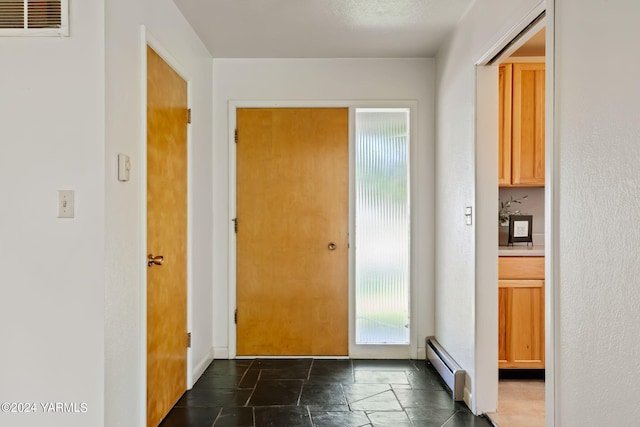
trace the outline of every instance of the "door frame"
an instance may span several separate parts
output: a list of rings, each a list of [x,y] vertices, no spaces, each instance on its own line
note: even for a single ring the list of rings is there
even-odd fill
[[[141,425],[146,425],[147,385],[147,267],[144,263],[147,255],[147,126],[147,46],[151,47],[187,84],[187,108],[191,108],[192,94],[192,80],[186,70],[175,57],[145,26],[141,24],[140,29],[140,106],[140,141],[138,155],[140,159],[140,180],[138,189],[141,195],[140,204],[140,244],[139,259],[142,267],[140,271],[140,360],[141,374],[139,396],[144,405],[141,405]],[[192,240],[192,182],[192,131],[191,126],[187,126],[187,270],[186,274],[187,298],[187,331],[192,331],[192,252],[191,248]],[[185,388],[190,389],[193,385],[192,349],[188,347],[187,352],[187,367]]]
[[[228,359],[237,358],[237,341],[235,320],[236,296],[236,239],[233,223],[236,213],[236,146],[235,142],[236,112],[237,108],[349,108],[349,279],[349,349],[348,358],[417,358],[426,356],[418,354],[419,330],[418,318],[420,314],[418,306],[420,293],[425,293],[424,287],[416,284],[424,282],[419,267],[420,255],[427,255],[416,249],[420,239],[411,238],[410,309],[410,344],[405,346],[364,346],[355,344],[355,237],[355,204],[355,176],[353,167],[355,160],[355,108],[410,108],[410,153],[417,153],[419,149],[418,142],[418,102],[413,100],[385,100],[381,101],[361,100],[305,101],[289,101],[229,100],[228,105],[229,182],[229,203],[228,222],[229,226],[228,271]],[[418,228],[414,226],[419,214],[418,191],[419,185],[411,185],[418,182],[418,155],[410,155],[410,207],[412,238]]]
[[[473,408],[474,413],[490,412],[492,407],[497,408],[498,386],[497,347],[498,326],[497,317],[498,308],[497,291],[497,236],[495,232],[495,203],[498,186],[497,177],[497,149],[486,149],[493,146],[498,137],[498,111],[497,107],[498,79],[497,64],[489,65],[490,59],[503,54],[502,49],[524,30],[543,12],[547,13],[540,26],[529,29],[532,36],[538,28],[546,27],[545,152],[545,351],[545,386],[546,426],[555,426],[555,330],[557,311],[555,300],[557,277],[554,267],[558,252],[556,227],[558,199],[555,180],[557,165],[554,161],[557,148],[554,139],[554,0],[542,0],[516,25],[498,34],[497,42],[476,60],[476,103],[475,107],[476,125],[475,163],[476,173],[476,290],[475,313],[476,333],[475,339],[476,369]],[[495,110],[484,107],[495,104]]]

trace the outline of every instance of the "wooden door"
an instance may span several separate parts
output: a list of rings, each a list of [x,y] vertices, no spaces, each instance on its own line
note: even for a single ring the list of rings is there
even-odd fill
[[[348,109],[237,109],[238,138],[237,153],[237,355],[320,355],[343,356],[348,354]]]
[[[187,331],[186,325],[187,229],[187,83],[149,47],[147,54],[147,254],[164,257],[163,265],[153,265],[147,269],[147,425],[156,427],[185,391],[186,383]]]
[[[521,63],[513,65],[512,146],[512,185],[519,186],[544,186],[545,176],[545,63]]]

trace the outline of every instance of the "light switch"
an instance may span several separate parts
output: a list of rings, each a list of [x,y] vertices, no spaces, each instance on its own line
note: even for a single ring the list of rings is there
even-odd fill
[[[466,225],[472,225],[472,207],[469,206],[465,208],[465,217]]]
[[[130,156],[122,154],[118,154],[118,181],[129,181],[130,175],[131,164],[130,163]]]
[[[74,190],[58,190],[58,203],[57,201],[58,209],[58,218],[74,218]]]

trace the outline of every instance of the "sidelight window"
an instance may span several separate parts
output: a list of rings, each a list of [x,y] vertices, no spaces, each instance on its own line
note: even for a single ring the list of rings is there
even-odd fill
[[[355,332],[356,344],[367,345],[409,345],[410,299],[410,211],[409,188],[409,155],[410,133],[408,108],[356,108],[355,131],[356,135],[355,158],[355,200],[355,281],[356,321]]]

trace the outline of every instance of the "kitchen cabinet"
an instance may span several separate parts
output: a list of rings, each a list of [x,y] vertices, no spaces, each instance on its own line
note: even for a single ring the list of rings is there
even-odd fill
[[[506,63],[499,66],[499,183],[500,187],[542,187],[545,183],[545,63]]]
[[[499,320],[498,353],[500,369],[541,369],[545,367],[544,295],[544,257],[499,257],[499,304]]]

